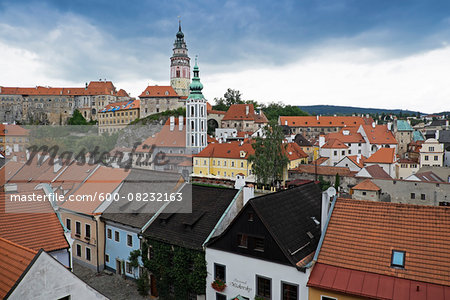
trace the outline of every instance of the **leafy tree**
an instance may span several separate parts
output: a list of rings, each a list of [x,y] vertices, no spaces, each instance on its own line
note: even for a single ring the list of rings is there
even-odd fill
[[[273,102],[266,106],[262,105],[261,107],[264,113],[269,120],[270,121],[278,121],[278,117],[281,116],[307,116],[308,114],[300,109],[299,107],[290,105],[286,105],[281,102],[277,103]]]
[[[216,110],[227,111],[229,107],[233,104],[242,104],[246,102],[242,99],[242,95],[239,90],[235,90],[230,88],[228,88],[223,97],[219,98],[214,98],[215,104],[212,108]]]
[[[323,191],[327,190],[331,185],[331,183],[327,181],[325,181],[322,175],[319,175],[319,185],[322,190]]]
[[[275,186],[274,185],[283,179],[283,173],[289,161],[286,155],[286,150],[287,144],[283,144],[284,135],[281,127],[274,122],[272,122],[264,128],[266,136],[266,138],[257,137],[252,145],[255,153],[249,157],[249,162],[253,164],[252,167],[253,172],[259,184]]]
[[[69,126],[70,125],[88,125],[88,123],[84,117],[82,116],[81,112],[77,109],[75,109],[73,114],[71,118],[69,118],[67,122]]]

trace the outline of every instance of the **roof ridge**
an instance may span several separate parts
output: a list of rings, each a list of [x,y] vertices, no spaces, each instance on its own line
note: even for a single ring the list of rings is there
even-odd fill
[[[23,250],[24,250],[33,254],[37,254],[39,252],[37,251],[36,251],[27,247],[20,245],[14,242],[4,238],[0,237],[0,240],[5,242],[9,244],[22,249]]]

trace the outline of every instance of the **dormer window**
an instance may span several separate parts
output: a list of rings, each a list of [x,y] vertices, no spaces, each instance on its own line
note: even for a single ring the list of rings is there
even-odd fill
[[[402,268],[404,268],[405,262],[405,251],[392,250],[391,267]]]

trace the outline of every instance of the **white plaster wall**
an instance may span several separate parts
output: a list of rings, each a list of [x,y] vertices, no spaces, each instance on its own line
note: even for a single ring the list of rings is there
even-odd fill
[[[214,262],[226,266],[226,282],[227,286],[222,294],[226,295],[227,299],[240,295],[250,299],[254,299],[256,291],[256,275],[271,278],[271,283],[272,299],[281,299],[281,286],[282,282],[298,285],[299,299],[308,299],[308,289],[306,285],[309,277],[309,270],[304,273],[291,266],[279,264],[235,254],[210,248],[206,248],[205,256],[207,265],[206,299],[216,299],[216,291],[210,286],[214,279]]]
[[[25,299],[58,299],[70,295],[70,300],[99,299],[109,299],[104,296],[89,286],[45,252],[42,252],[10,296],[9,299],[16,299],[20,300]]]
[[[72,266],[71,265],[70,258],[70,254],[68,250],[69,249],[61,249],[63,250],[59,250],[50,252],[48,253],[52,256],[65,266],[68,267],[74,267]]]

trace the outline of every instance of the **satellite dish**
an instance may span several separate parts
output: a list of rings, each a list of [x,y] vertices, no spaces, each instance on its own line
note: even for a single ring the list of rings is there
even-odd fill
[[[330,187],[327,189],[327,193],[329,197],[334,197],[336,194],[336,189],[334,187]]]

